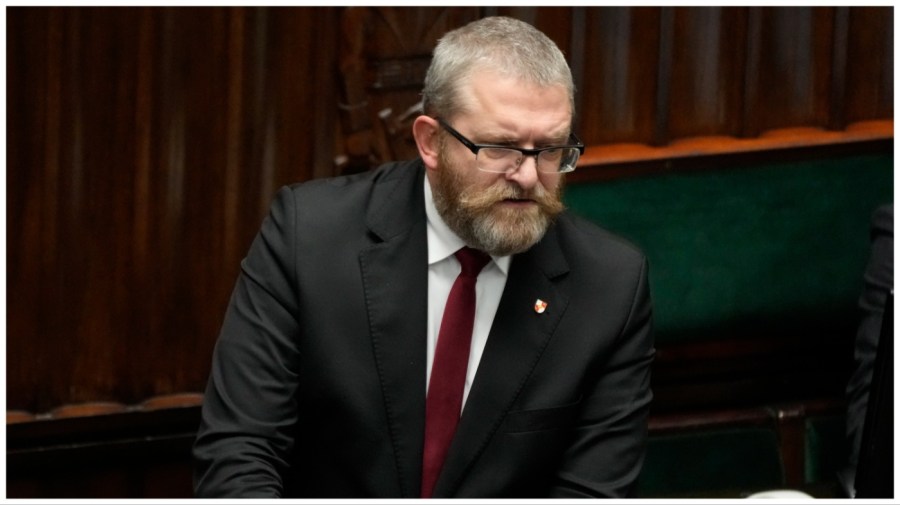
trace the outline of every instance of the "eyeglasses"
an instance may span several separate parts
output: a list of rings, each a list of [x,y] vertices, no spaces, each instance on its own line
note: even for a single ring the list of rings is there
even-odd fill
[[[569,141],[574,143],[569,145],[543,147],[538,149],[528,149],[509,146],[503,146],[487,144],[475,144],[438,117],[439,124],[471,151],[476,157],[476,165],[479,170],[495,173],[511,173],[518,169],[523,162],[526,156],[535,157],[537,170],[544,173],[565,173],[574,171],[579,157],[584,151],[584,145],[575,134],[570,134]]]

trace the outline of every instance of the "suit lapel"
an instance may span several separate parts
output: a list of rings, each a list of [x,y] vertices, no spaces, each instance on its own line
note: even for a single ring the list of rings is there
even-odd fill
[[[505,287],[476,376],[441,474],[435,488],[435,496],[452,496],[468,470],[494,435],[540,358],[568,305],[568,295],[555,281],[568,272],[568,266],[560,249],[554,228],[551,228],[543,240],[530,250],[514,258]],[[547,303],[545,311],[539,314],[535,309],[535,302],[539,299]]]
[[[381,383],[389,434],[392,441],[401,496],[417,497],[420,483],[425,404],[427,281],[427,245],[423,196],[423,170],[420,165],[399,168],[374,184],[367,217],[368,227],[377,241],[359,255],[374,355]]]

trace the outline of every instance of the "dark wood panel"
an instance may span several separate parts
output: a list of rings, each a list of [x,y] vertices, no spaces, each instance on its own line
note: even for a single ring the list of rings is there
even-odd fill
[[[616,8],[588,8],[585,17],[585,32],[590,34],[584,45],[584,81],[580,90],[582,110],[578,111],[578,129],[583,141],[589,145],[620,142],[651,143],[654,135],[657,73],[658,69],[660,10],[655,8]]]
[[[278,186],[332,173],[334,80],[329,64],[334,54],[334,9],[129,8],[10,9],[10,73],[9,141],[10,223],[9,288],[20,295],[9,301],[8,405],[37,413],[67,403],[107,399],[132,403],[157,394],[201,390],[207,378],[209,357],[240,262]]]
[[[753,53],[748,55],[748,93],[745,98],[746,125],[744,131],[749,136],[755,136],[767,130],[786,127],[824,125],[828,124],[834,10],[830,8],[800,7],[783,8],[752,8],[750,32],[751,42],[755,47]]]
[[[48,33],[46,17],[31,10],[8,8],[7,23],[19,27],[7,33],[7,125],[32,133],[18,142],[9,141],[15,138],[13,132],[9,130],[7,142],[7,274],[8,290],[27,282],[34,285],[41,284],[40,274],[41,228],[41,194],[44,188],[38,176],[43,165],[45,152],[44,125],[47,104],[40,90],[46,90],[46,68],[42,65],[34,65],[33,61],[44,62],[50,60],[45,39]],[[39,304],[42,291],[33,287],[22,290],[7,299],[7,361],[14,359],[25,361],[28,367],[42,367],[44,358],[33,351],[29,341],[14,337],[27,329],[38,325],[40,321],[34,312],[24,310]],[[8,369],[6,383],[34,389],[37,385]]]
[[[417,106],[421,100],[421,88],[434,46],[442,34],[483,16],[482,9],[475,7],[456,8],[440,7],[429,8],[351,7],[341,10],[337,65],[340,72],[341,86],[339,109],[343,145],[339,146],[337,164],[342,172],[357,172],[389,160],[415,157],[417,153],[410,129],[411,122],[418,113]]]
[[[698,136],[721,135],[737,136],[740,132],[742,116],[741,98],[746,64],[747,8],[711,7],[707,8],[675,8],[675,18],[670,107],[665,111],[669,126],[669,137],[673,139]]]
[[[258,175],[268,185],[259,194],[257,208],[261,211],[267,209],[270,199],[279,186],[311,178],[335,175],[333,165],[337,94],[337,75],[335,71],[336,46],[339,34],[335,29],[339,19],[339,10],[335,8],[318,7],[314,8],[280,8],[267,10],[271,25],[271,35],[267,41],[270,55],[264,60],[254,62],[254,67],[247,73],[246,80],[269,73],[270,87],[257,98],[265,105],[264,113],[270,122],[267,144],[271,144],[273,172]],[[269,158],[270,154],[264,153],[260,163]]]
[[[846,94],[843,98],[846,109],[846,118],[848,122],[867,120],[878,118],[893,117],[894,73],[894,59],[893,8],[877,7],[849,8],[848,45]]]

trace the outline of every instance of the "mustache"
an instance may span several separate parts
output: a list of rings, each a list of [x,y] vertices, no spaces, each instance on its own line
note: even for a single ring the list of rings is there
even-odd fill
[[[460,203],[467,206],[479,208],[486,208],[500,201],[509,199],[534,201],[546,214],[555,215],[564,209],[559,193],[554,194],[539,184],[530,190],[526,190],[516,184],[500,182],[481,191],[466,192],[467,194],[460,195]]]

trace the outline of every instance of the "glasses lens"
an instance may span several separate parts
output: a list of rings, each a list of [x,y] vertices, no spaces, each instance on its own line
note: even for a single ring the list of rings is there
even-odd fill
[[[550,173],[567,172],[573,171],[580,154],[578,148],[559,148],[542,151],[538,157],[538,169],[542,172]]]
[[[491,147],[480,149],[477,155],[477,167],[484,172],[507,173],[517,170],[523,156],[521,152],[517,150]],[[545,173],[551,173],[570,172],[574,170],[580,155],[578,148],[557,148],[543,151],[538,155],[538,170]]]
[[[496,148],[481,148],[478,153],[476,160],[480,170],[488,172],[505,173],[516,169],[518,165],[518,161],[521,156],[520,152],[512,149]]]

